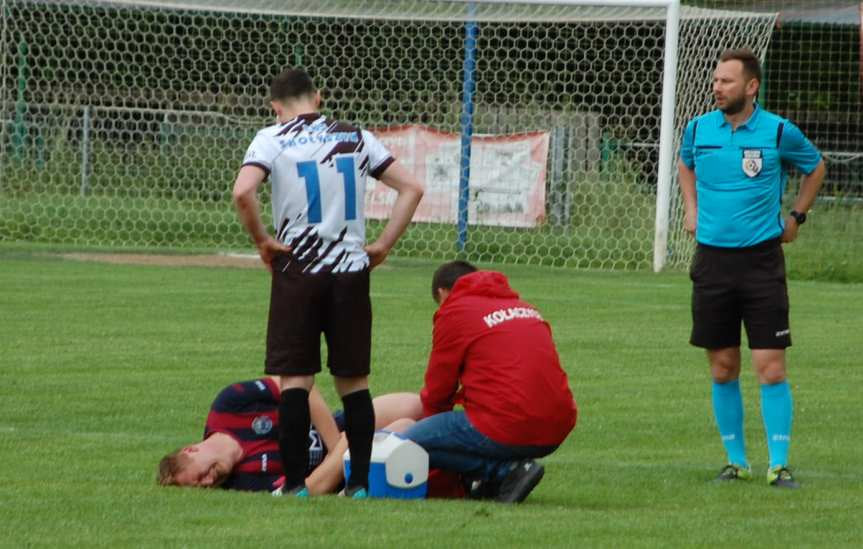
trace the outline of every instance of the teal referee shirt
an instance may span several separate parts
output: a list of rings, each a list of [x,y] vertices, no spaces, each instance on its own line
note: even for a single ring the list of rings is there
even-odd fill
[[[781,201],[787,181],[786,166],[792,166],[807,175],[813,172],[821,160],[821,154],[793,123],[761,108],[756,103],[754,112],[746,122],[733,131],[721,111],[715,110],[695,118],[688,123],[684,132],[680,155],[682,163],[696,172],[697,216],[696,241],[706,245],[730,248],[748,247],[780,236],[784,229],[784,217],[781,210]]]

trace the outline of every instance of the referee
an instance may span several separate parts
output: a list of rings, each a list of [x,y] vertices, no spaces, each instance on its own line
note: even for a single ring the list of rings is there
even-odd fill
[[[793,243],[822,183],[826,171],[820,153],[793,123],[765,110],[755,102],[761,81],[760,60],[748,48],[723,51],[713,76],[713,91],[717,109],[690,120],[684,131],[679,166],[679,181],[685,209],[684,227],[698,242],[690,273],[693,283],[691,344],[706,349],[713,381],[712,396],[715,419],[729,460],[716,479],[724,481],[751,480],[751,469],[745,453],[742,398],[739,384],[741,321],[746,330],[753,363],[761,388],[761,407],[769,452],[768,485],[784,488],[798,488],[787,463],[792,423],[792,393],[786,378],[785,349],[791,345],[785,266],[781,243]],[[787,180],[785,166],[792,166],[805,175],[791,211],[783,215],[781,203]]]

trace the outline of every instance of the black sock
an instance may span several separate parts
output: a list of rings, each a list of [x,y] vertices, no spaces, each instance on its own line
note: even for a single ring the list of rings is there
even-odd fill
[[[354,392],[342,397],[345,419],[345,431],[349,447],[351,459],[351,474],[345,485],[349,488],[360,486],[368,488],[368,477],[375,420],[374,411],[369,389]]]
[[[284,489],[289,490],[298,486],[304,485],[306,471],[309,461],[309,441],[310,415],[308,399],[309,392],[302,388],[290,388],[281,392],[281,399],[279,405],[279,446],[285,480]]]

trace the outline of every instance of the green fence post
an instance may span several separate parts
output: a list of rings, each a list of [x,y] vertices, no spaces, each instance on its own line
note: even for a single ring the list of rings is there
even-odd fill
[[[83,198],[88,194],[90,187],[90,145],[91,107],[88,105],[83,107],[82,126],[81,153],[81,177],[80,194]]]
[[[159,125],[159,151],[160,159],[165,155],[165,151],[170,145],[172,133],[172,128],[168,118],[168,113],[164,113],[162,120]]]
[[[27,110],[27,106],[25,98],[29,69],[27,57],[28,49],[26,41],[22,39],[19,43],[18,50],[18,78],[17,95],[15,107],[15,118],[13,124],[12,145],[13,157],[17,160],[21,160],[22,154],[22,150],[25,144],[27,130],[24,121]]]
[[[45,140],[43,135],[42,128],[37,129],[38,132],[35,138],[36,160],[36,166],[39,171],[44,170],[45,166]]]
[[[610,136],[607,132],[603,132],[601,140],[600,161],[600,171],[607,171],[614,155],[618,147],[618,141]]]

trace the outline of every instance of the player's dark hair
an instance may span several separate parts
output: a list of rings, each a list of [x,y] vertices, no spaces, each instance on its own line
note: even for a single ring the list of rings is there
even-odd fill
[[[308,73],[301,69],[287,69],[273,78],[270,85],[270,100],[286,101],[299,98],[307,95],[314,94],[317,90],[311,78]]]
[[[464,275],[477,271],[476,267],[465,261],[458,260],[443,264],[435,271],[432,281],[432,297],[437,301],[438,290],[441,289],[451,290],[457,280]]]
[[[753,51],[748,48],[740,48],[738,49],[728,49],[722,52],[720,58],[720,62],[724,62],[732,60],[737,60],[741,62],[743,66],[743,71],[748,80],[757,79],[760,83],[762,80],[762,71],[760,61]]]

